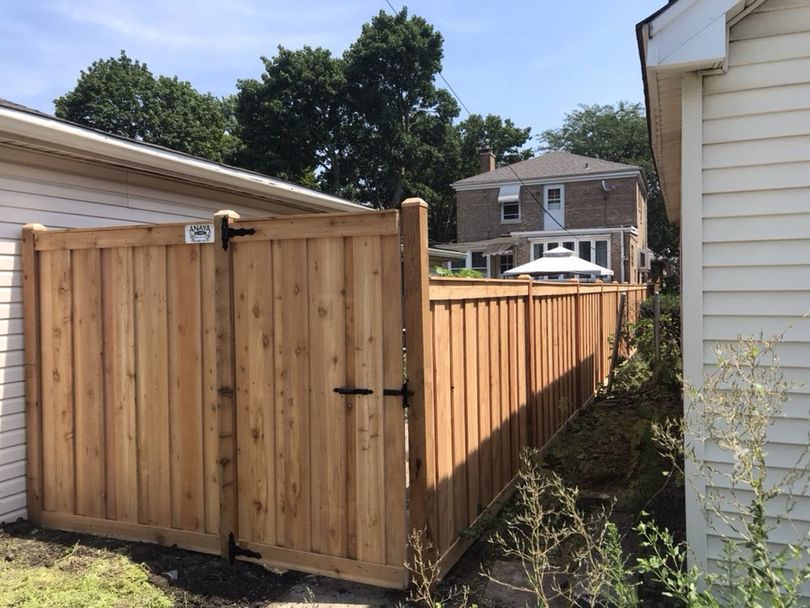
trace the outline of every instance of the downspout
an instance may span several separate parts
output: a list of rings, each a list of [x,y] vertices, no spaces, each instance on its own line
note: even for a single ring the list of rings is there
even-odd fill
[[[625,281],[625,245],[624,241],[626,232],[625,231],[625,227],[621,226],[620,238],[621,242],[620,249],[621,271],[621,282],[624,283]]]

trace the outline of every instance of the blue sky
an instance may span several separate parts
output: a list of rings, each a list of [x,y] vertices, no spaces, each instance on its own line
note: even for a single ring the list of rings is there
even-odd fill
[[[338,55],[358,36],[362,25],[381,9],[390,10],[385,1],[265,0],[3,0],[0,4],[0,97],[52,113],[53,99],[73,88],[81,70],[97,58],[116,56],[121,49],[147,63],[152,72],[190,81],[197,89],[219,95],[234,93],[237,79],[260,77],[260,55],[272,56],[279,44],[293,48],[306,45],[327,47]],[[581,103],[612,103],[620,99],[643,101],[634,25],[662,5],[665,0],[492,0],[488,1],[412,0],[406,3],[410,12],[424,17],[444,35],[444,74],[471,112],[512,118],[518,126],[531,126],[534,133],[559,126],[565,114]],[[396,8],[403,2],[391,0]]]

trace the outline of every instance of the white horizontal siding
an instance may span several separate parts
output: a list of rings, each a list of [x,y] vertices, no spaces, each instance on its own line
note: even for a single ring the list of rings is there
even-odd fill
[[[780,37],[786,34],[808,32],[807,25],[810,21],[810,7],[804,2],[797,2],[796,4],[783,7],[774,6],[773,10],[758,9],[731,28],[729,39],[733,41],[749,39],[762,39],[770,37]],[[769,4],[766,0],[765,5]]]
[[[806,213],[810,207],[810,188],[799,188],[787,190],[765,190],[742,192],[708,194],[703,196],[703,218],[729,218],[746,216],[777,215],[793,215],[797,213]]]
[[[704,267],[703,282],[705,291],[722,292],[754,292],[799,291],[806,292],[810,283],[810,265],[784,266],[779,265],[767,266],[755,266],[740,265],[721,267]],[[810,299],[807,307],[810,311]]]
[[[703,340],[724,341],[734,340],[739,335],[757,335],[761,332],[768,336],[780,335],[784,331],[786,340],[804,343],[810,342],[810,318],[798,319],[794,316],[780,316],[771,314],[765,317],[736,316],[732,315],[720,316],[704,316]],[[808,411],[810,411],[810,403],[808,403]]]
[[[704,146],[704,169],[720,169],[732,167],[747,167],[761,165],[770,165],[786,163],[806,162],[810,161],[810,135],[802,135],[794,137],[779,138],[717,144]]]
[[[802,316],[810,310],[810,0],[768,0],[731,29],[728,71],[703,77],[701,215],[690,228],[702,233],[702,281],[683,297],[702,297],[702,351],[688,350],[697,356],[701,351],[704,373],[714,372],[716,345],[744,336],[764,334],[767,338],[785,332],[778,350],[784,378],[793,383],[783,416],[774,420],[769,430],[767,457],[771,479],[780,478],[793,467],[807,445],[810,426],[810,320]],[[806,496],[808,480],[798,480],[791,489],[800,496],[792,513],[799,535],[810,531],[810,497]],[[706,540],[705,558],[710,564],[721,557],[722,547],[718,533],[697,523],[690,528],[690,535],[702,535]],[[725,472],[732,471],[732,456],[710,443],[704,446],[704,457]],[[779,526],[771,538],[776,544],[801,541],[796,530]],[[720,475],[708,480],[707,493],[730,484]],[[737,498],[751,499],[744,491]]]
[[[706,194],[729,192],[737,192],[769,189],[773,183],[780,183],[782,189],[793,188],[805,188],[810,187],[810,162],[795,161],[756,166],[736,165],[721,169],[704,168],[703,175],[703,187]]]
[[[708,119],[704,121],[704,143],[708,144],[763,139],[771,139],[777,137],[790,137],[810,134],[810,109],[797,109],[797,110],[774,113],[762,113],[747,115],[734,116],[730,118]],[[709,78],[717,78],[720,76],[710,76]]]

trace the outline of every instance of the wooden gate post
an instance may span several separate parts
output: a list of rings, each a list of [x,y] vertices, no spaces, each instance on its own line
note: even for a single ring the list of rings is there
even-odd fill
[[[235,407],[235,359],[233,305],[233,282],[232,251],[224,249],[222,239],[222,227],[228,225],[232,219],[240,218],[236,211],[224,210],[216,213],[214,217],[215,246],[214,255],[214,282],[216,353],[216,376],[219,449],[220,487],[220,528],[221,554],[226,557],[229,553],[229,533],[237,533],[236,476]]]
[[[429,297],[429,263],[427,247],[427,204],[420,198],[410,198],[402,203],[403,271],[404,299],[403,297],[408,386],[413,391],[408,414],[410,498],[409,509],[409,534],[424,532],[423,542],[432,544],[431,560],[436,558],[437,530],[435,460],[435,436],[432,368],[433,362],[433,342]]]
[[[40,385],[40,305],[38,260],[35,248],[35,233],[47,229],[39,224],[26,224],[22,229],[23,310],[24,322],[24,367],[26,422],[26,485],[28,518],[35,524],[40,524],[40,516],[42,508],[42,458],[41,449],[42,439]]]

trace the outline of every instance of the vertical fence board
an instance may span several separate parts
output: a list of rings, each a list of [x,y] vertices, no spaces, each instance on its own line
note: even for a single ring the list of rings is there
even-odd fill
[[[312,461],[321,463],[311,477],[313,551],[340,556],[346,556],[346,496],[347,486],[346,435],[346,409],[343,397],[329,388],[344,385],[346,373],[345,350],[346,320],[345,315],[345,275],[344,244],[342,238],[309,240],[307,250],[310,306],[309,316],[310,332],[310,377],[323,378],[324,382],[314,386],[310,404]]]
[[[311,550],[310,519],[309,412],[308,311],[306,273],[307,255],[305,239],[274,241],[272,252],[272,273],[274,297],[275,357],[276,446],[278,467],[276,476],[277,522],[278,543],[282,546],[305,551]]]
[[[205,511],[203,445],[203,407],[201,375],[202,356],[201,329],[201,302],[200,261],[198,248],[184,245],[167,246],[167,290],[169,377],[171,479],[172,501],[172,526],[183,530],[198,531],[204,529]]]
[[[220,481],[217,376],[217,351],[215,285],[214,245],[200,247],[201,271],[201,302],[202,348],[201,377],[203,408],[203,461],[205,504],[205,532],[211,534],[220,534]]]
[[[40,253],[41,332],[42,342],[42,387],[43,401],[42,405],[43,495],[43,509],[49,511],[56,511],[71,514],[75,512],[75,468],[72,334],[71,251],[50,251]]]
[[[34,524],[39,525],[41,521],[42,502],[43,496],[42,410],[41,325],[41,302],[39,260],[35,247],[35,234],[44,231],[45,227],[38,224],[26,224],[22,229],[21,253],[22,257],[23,287],[25,393],[26,455],[26,492],[28,516]]]
[[[139,523],[164,527],[171,527],[171,485],[167,353],[166,251],[164,246],[137,247],[133,252],[135,291],[136,395],[139,490]]]
[[[357,472],[355,466],[357,459],[357,415],[354,396],[344,396],[346,425],[345,429],[347,469],[346,474],[346,550],[348,558],[357,559]],[[345,346],[346,386],[357,386],[356,361],[354,356],[356,335],[355,330],[356,317],[355,292],[353,288],[355,274],[353,238],[344,238],[345,309]]]
[[[276,543],[276,500],[274,376],[274,321],[273,308],[271,244],[266,242],[244,242],[233,251],[234,277],[234,315],[237,446],[239,465],[237,469],[238,526],[240,538],[248,538],[271,544]],[[265,274],[265,281],[252,280],[259,273]]]
[[[394,396],[384,398],[384,448],[385,534],[386,564],[400,566],[405,563],[407,542],[405,505],[406,501],[406,473],[405,424],[401,398]],[[401,298],[393,297],[390,302],[397,303],[383,311],[383,350],[384,356],[383,383],[385,388],[399,388],[404,381],[403,356],[403,320]],[[389,236],[381,238],[382,282],[382,296],[399,293],[402,287],[402,264],[400,260],[400,236]]]
[[[437,472],[437,508],[439,532],[438,547],[441,552],[449,548],[455,538],[455,532],[457,528],[453,486],[454,468],[452,433],[451,368],[449,353],[450,345],[450,310],[447,304],[437,304],[433,314],[434,352],[443,354],[436,358],[434,366],[435,374],[435,383],[434,387],[436,414],[435,426],[437,433],[435,445]]]
[[[487,303],[484,301],[475,303],[477,335],[476,340],[478,359],[475,379],[478,383],[478,389],[477,393],[478,401],[475,405],[478,411],[479,421],[478,463],[480,474],[480,501],[483,505],[487,505],[493,497],[492,488],[492,430],[490,396],[490,368],[489,319]]]
[[[489,344],[490,354],[489,377],[491,393],[490,406],[492,412],[490,417],[492,442],[491,457],[493,496],[504,484],[503,468],[501,462],[502,458],[503,422],[501,408],[502,397],[501,388],[501,369],[500,350],[501,346],[499,326],[499,302],[495,300],[486,300],[489,316],[488,326],[489,332]]]
[[[107,518],[136,524],[138,520],[138,480],[136,402],[136,370],[134,332],[133,254],[131,248],[111,248],[102,252],[104,327],[104,398],[106,410],[107,508]]]
[[[351,288],[355,291],[354,355],[357,386],[377,388],[372,395],[360,395],[356,400],[356,460],[357,480],[357,542],[358,558],[364,561],[385,562],[385,535],[384,452],[383,439],[384,425],[382,388],[383,362],[376,352],[376,344],[382,343],[383,326],[382,311],[379,304],[382,300],[381,237],[359,237],[354,239],[354,258],[355,272]]]
[[[72,255],[73,333],[74,338],[73,349],[75,413],[76,503],[76,513],[83,516],[104,517],[106,513],[105,444],[105,428],[103,403],[104,389],[103,384],[102,337],[101,262],[99,250],[95,249],[75,250]]]
[[[478,353],[478,328],[476,308],[474,302],[465,302],[463,306],[464,324],[464,371],[465,399],[464,406],[466,430],[467,494],[468,514],[467,519],[468,523],[473,522],[478,515],[482,507],[480,483],[480,458],[481,442],[479,432]]]
[[[467,499],[467,462],[466,428],[464,358],[464,335],[465,331],[463,310],[461,302],[453,302],[450,306],[450,333],[451,373],[449,379],[451,394],[451,415],[450,432],[452,437],[453,455],[453,467],[452,471],[455,532],[458,536],[468,524]]]

